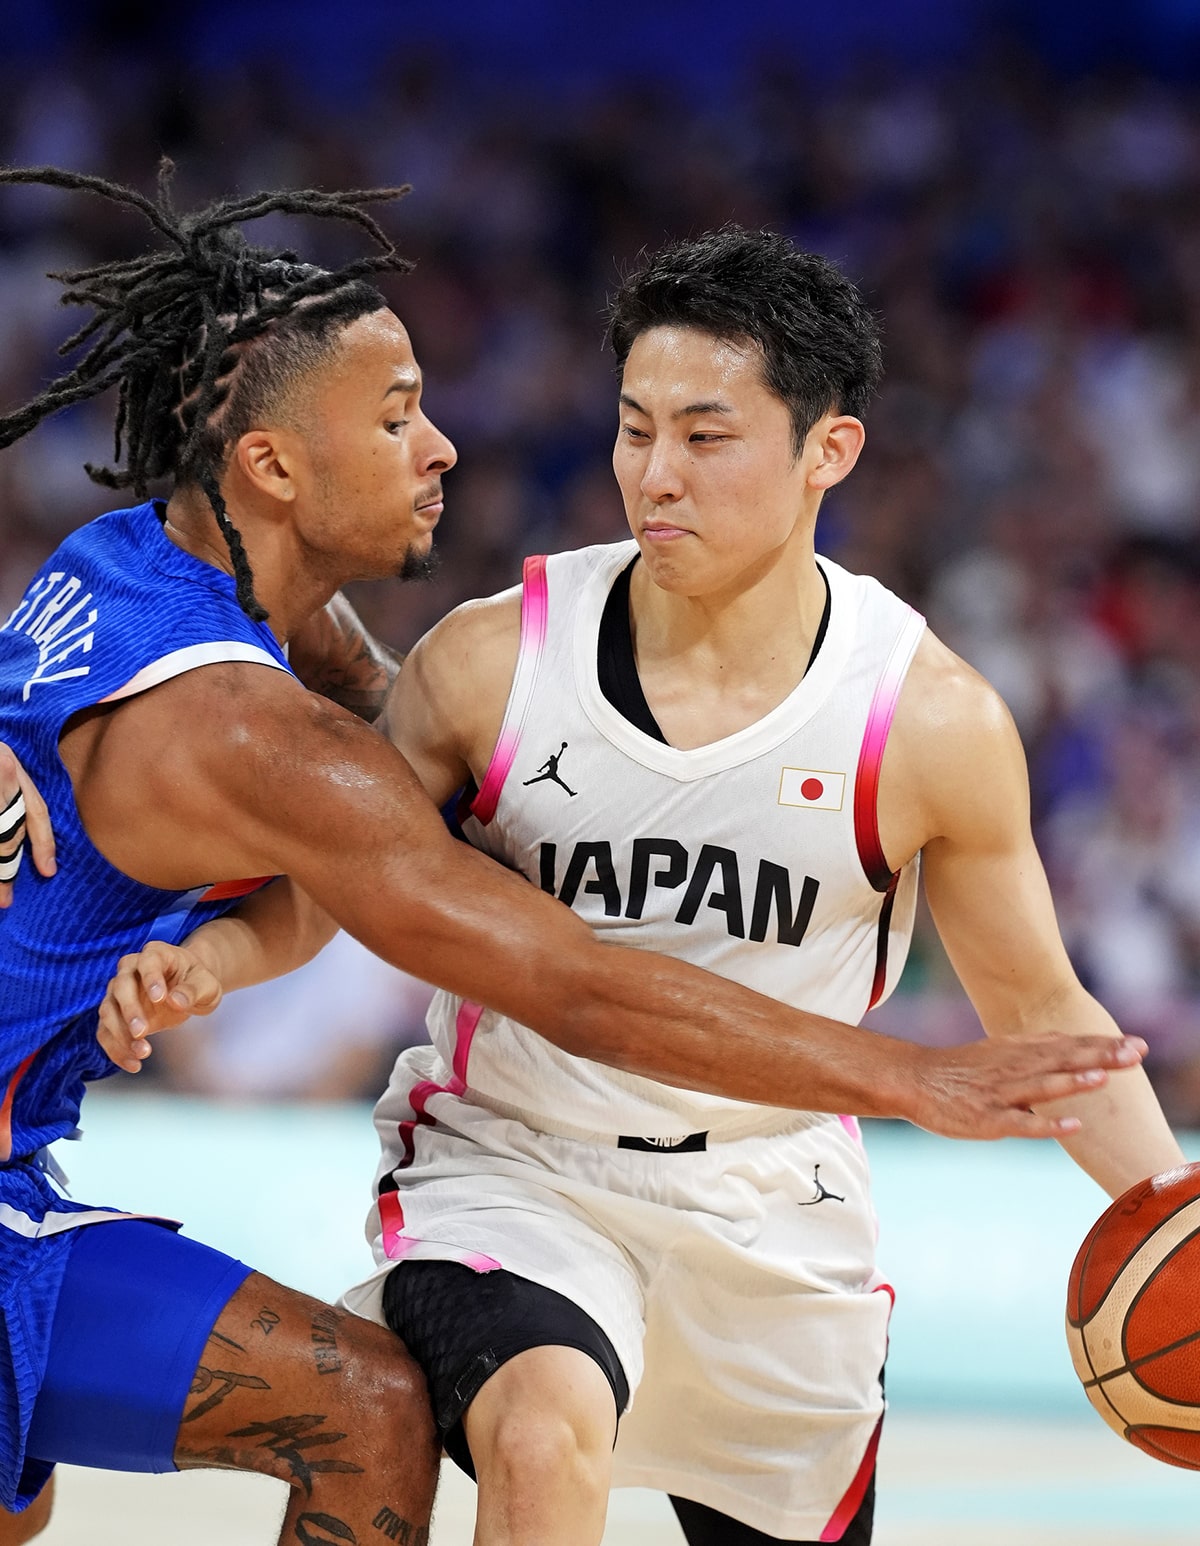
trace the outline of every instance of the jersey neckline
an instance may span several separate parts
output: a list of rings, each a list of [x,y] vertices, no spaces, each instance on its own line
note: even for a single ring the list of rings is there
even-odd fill
[[[595,728],[627,756],[652,771],[686,782],[735,767],[774,749],[810,720],[827,699],[847,662],[853,643],[858,606],[853,577],[823,557],[817,560],[829,588],[830,615],[826,635],[812,665],[783,700],[760,719],[733,734],[696,748],[680,749],[658,740],[633,724],[602,694],[597,669],[597,640],[604,607],[615,579],[639,550],[633,540],[602,549],[600,561],[587,578],[580,593],[572,646],[575,682],[582,707]]]

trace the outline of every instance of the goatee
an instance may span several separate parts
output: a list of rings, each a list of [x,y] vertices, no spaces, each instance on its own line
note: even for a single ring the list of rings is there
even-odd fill
[[[432,579],[440,567],[440,558],[436,549],[432,547],[423,555],[412,549],[407,552],[398,573],[400,581],[426,581]]]

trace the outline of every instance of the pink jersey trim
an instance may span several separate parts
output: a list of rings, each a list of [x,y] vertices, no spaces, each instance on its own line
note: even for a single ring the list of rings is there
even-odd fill
[[[518,750],[525,719],[532,697],[545,640],[548,620],[548,592],[545,555],[534,555],[524,561],[519,650],[513,682],[500,733],[481,786],[470,806],[471,813],[485,826],[494,818],[502,790]]]
[[[378,1203],[384,1254],[389,1259],[396,1259],[404,1253],[405,1245],[402,1235],[404,1224],[404,1215],[397,1193],[393,1192],[385,1192],[380,1195]]]
[[[874,1470],[883,1421],[881,1416],[871,1436],[858,1471],[834,1513],[819,1537],[820,1542],[837,1542],[841,1540],[848,1526],[857,1513]]]
[[[878,829],[878,792],[882,763],[898,700],[914,653],[924,627],[924,619],[911,608],[894,643],[874,693],[867,718],[855,779],[854,818],[857,849],[865,873],[874,890],[885,893],[879,916],[875,969],[867,1009],[873,1008],[881,999],[886,988],[890,926],[900,871],[892,871],[883,852]]]
[[[874,1471],[883,1422],[881,1415],[868,1442],[862,1461],[852,1481],[819,1537],[820,1542],[837,1542],[841,1540],[847,1528],[860,1508],[867,1486]],[[889,1283],[881,1280],[873,1285],[871,1292],[885,1292],[893,1308],[895,1300],[894,1289]]]
[[[485,1007],[472,1001],[461,1001],[456,1020],[452,1075],[444,1085],[428,1080],[417,1082],[409,1092],[408,1100],[415,1117],[399,1124],[398,1133],[404,1152],[397,1168],[406,1168],[411,1165],[415,1156],[414,1132],[417,1125],[432,1125],[435,1120],[427,1111],[427,1103],[433,1095],[444,1093],[460,1096],[465,1094],[468,1062],[473,1039]]]
[[[884,752],[900,694],[923,623],[920,615],[910,610],[906,623],[895,642],[875,690],[867,718],[855,780],[854,817],[856,840],[861,863],[872,886],[879,891],[886,892],[894,876],[882,850],[878,828],[877,795]]]
[[[856,1116],[839,1113],[839,1120],[845,1130],[853,1140],[861,1144],[862,1140],[861,1129]]]
[[[428,1242],[412,1236],[394,1237],[390,1249],[385,1235],[385,1253],[389,1260],[400,1261],[413,1254],[417,1249],[426,1244],[436,1244],[439,1251],[454,1250],[454,1256],[435,1258],[452,1260],[480,1274],[504,1269],[502,1263],[482,1253],[465,1251],[460,1252],[439,1242]]]

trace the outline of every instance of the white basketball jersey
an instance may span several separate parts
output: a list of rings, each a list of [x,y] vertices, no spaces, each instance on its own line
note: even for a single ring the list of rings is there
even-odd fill
[[[637,550],[630,541],[526,561],[519,657],[498,744],[463,829],[470,842],[568,904],[606,940],[676,956],[801,1009],[854,1023],[895,986],[907,952],[915,906],[917,861],[892,874],[880,849],[875,817],[879,770],[896,701],[924,626],[923,618],[877,583],[820,560],[831,593],[827,632],[810,670],[781,704],[748,728],[698,749],[678,750],[637,729],[603,696],[597,677],[598,634],[610,587]],[[773,1113],[756,1106],[669,1086],[566,1053],[524,1025],[441,992],[428,1014],[431,1036],[450,1077],[426,1092],[445,1090],[543,1128],[672,1140],[703,1129],[718,1137],[769,1125]]]

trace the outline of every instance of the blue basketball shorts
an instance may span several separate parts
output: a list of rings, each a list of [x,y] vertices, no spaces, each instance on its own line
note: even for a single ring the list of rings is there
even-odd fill
[[[164,1472],[174,1470],[174,1450],[185,1403],[209,1333],[230,1298],[252,1270],[245,1264],[156,1223],[126,1220],[74,1229],[69,1257],[55,1309],[45,1369],[28,1430],[19,1502],[35,1496],[55,1462],[126,1471]]]

